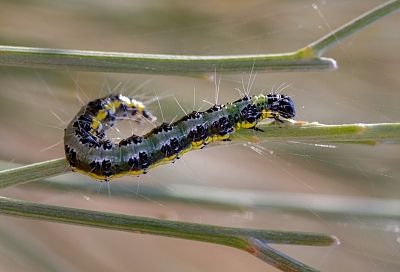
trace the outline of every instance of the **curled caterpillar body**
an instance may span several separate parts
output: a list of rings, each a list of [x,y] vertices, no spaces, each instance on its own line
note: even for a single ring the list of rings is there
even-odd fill
[[[193,112],[170,124],[164,123],[142,136],[133,135],[117,143],[113,142],[106,137],[105,130],[113,124],[117,117],[132,115],[140,115],[151,120],[156,120],[144,107],[142,103],[122,95],[112,95],[92,101],[82,108],[65,129],[64,144],[66,156],[73,170],[78,171],[101,180],[107,180],[125,175],[139,175],[154,167],[174,160],[188,151],[201,148],[214,141],[227,140],[232,133],[239,129],[246,128],[254,128],[259,121],[268,118],[293,118],[295,114],[294,103],[290,97],[279,94],[262,95],[245,97],[234,102],[222,105],[216,105],[203,112]]]

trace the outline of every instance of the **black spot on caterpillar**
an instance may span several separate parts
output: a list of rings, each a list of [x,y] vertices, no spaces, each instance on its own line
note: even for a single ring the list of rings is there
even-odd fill
[[[265,95],[261,94],[256,96],[246,96],[234,102],[221,105],[216,105],[203,112],[193,112],[170,124],[164,123],[142,136],[133,135],[116,143],[106,138],[105,130],[112,125],[118,117],[130,115],[140,115],[154,122],[154,117],[147,111],[142,103],[122,95],[111,95],[91,101],[81,109],[65,129],[64,142],[66,157],[74,171],[78,171],[101,180],[107,180],[125,175],[136,175],[144,173],[154,167],[174,160],[188,151],[201,148],[214,141],[227,140],[232,133],[239,129],[255,128],[258,122],[267,118],[272,118],[277,120],[281,117],[286,118],[291,118],[295,116],[294,103],[290,97],[280,94],[271,94]]]

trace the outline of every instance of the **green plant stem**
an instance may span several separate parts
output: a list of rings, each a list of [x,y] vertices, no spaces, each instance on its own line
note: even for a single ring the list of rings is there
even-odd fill
[[[0,213],[2,214],[72,224],[145,234],[150,234],[192,240],[214,243],[232,247],[246,251],[256,256],[270,264],[285,271],[314,271],[312,268],[289,258],[283,259],[281,254],[276,254],[276,250],[272,250],[265,244],[281,244],[302,245],[325,246],[331,245],[338,242],[337,238],[322,234],[295,232],[244,229],[223,227],[199,224],[179,222],[102,212],[33,203],[4,197],[0,197]]]
[[[6,46],[0,46],[0,65],[38,68],[61,69],[101,72],[145,73],[156,74],[186,74],[190,75],[202,73],[208,73],[218,71],[219,73],[230,72],[267,71],[311,71],[337,68],[335,60],[320,57],[325,51],[353,33],[359,31],[368,25],[400,8],[400,0],[387,2],[364,14],[307,46],[294,52],[274,54],[237,55],[229,56],[199,56],[146,54],[88,51],[41,48]]]
[[[314,122],[312,123],[295,121],[294,123],[286,122],[283,124],[277,123],[259,124],[258,127],[264,131],[260,132],[243,129],[236,132],[230,137],[234,141],[241,141],[266,140],[270,141],[277,140],[281,141],[286,140],[316,141],[323,142],[364,142],[387,141],[400,142],[400,123],[361,124],[325,125]],[[47,161],[16,168],[4,170],[0,171],[0,188],[15,185],[62,174],[70,170],[68,162],[63,158]]]
[[[349,215],[364,216],[370,218],[400,219],[400,200],[396,199],[363,197],[298,193],[243,190],[184,184],[170,184],[163,186],[153,186],[144,184],[140,186],[140,192],[144,197],[164,201],[174,201],[208,205],[212,205],[216,207],[239,209],[273,209],[306,213],[308,214],[311,210],[319,214],[332,215]],[[63,176],[56,180],[51,178],[35,183],[31,183],[27,190],[42,190],[40,189],[59,191],[94,191],[99,185],[95,182],[83,182],[72,177]],[[112,187],[113,195],[115,197],[127,198],[131,199],[134,188],[128,189],[131,184],[127,184],[122,187]],[[100,191],[99,194],[108,194],[104,191]],[[0,167],[7,163],[0,162]]]
[[[251,238],[253,239],[249,239],[249,243],[253,246],[254,250],[255,250],[254,255],[275,267],[283,271],[301,271],[314,272],[318,270],[312,268],[298,261],[279,251],[274,249],[264,242],[258,239]]]
[[[0,46],[0,65],[37,68],[60,69],[101,72],[143,73],[152,74],[187,74],[192,75],[204,73],[212,73],[216,71],[219,73],[230,72],[247,72],[252,70],[273,71],[299,71],[333,69],[337,68],[334,60],[326,58],[305,58],[297,53],[243,55],[223,56],[205,56],[171,55],[125,53],[71,50],[24,47]]]
[[[314,57],[318,57],[323,55],[325,51],[331,47],[336,45],[349,36],[356,32],[361,30],[370,24],[387,15],[393,12],[398,10],[400,7],[400,0],[395,0],[393,1],[389,1],[363,14],[344,25],[331,32],[325,36],[310,44],[304,48],[299,51],[304,53],[304,55],[308,55]]]
[[[272,141],[275,140],[283,141],[288,140],[315,141],[323,142],[348,142],[352,143],[369,141],[370,142],[382,142],[387,141],[400,142],[400,123],[388,123],[366,124],[361,123],[351,124],[331,125],[321,124],[317,122],[307,122],[295,121],[293,122],[286,122],[283,124],[276,122],[256,125],[264,132],[257,132],[253,130],[240,130],[233,134],[231,138],[232,140],[247,141],[251,141],[255,139]]]
[[[8,186],[25,183],[45,178],[54,176],[59,175],[70,170],[69,164],[65,158],[56,159],[42,162],[41,162],[15,168],[0,171],[0,188],[8,187]]]

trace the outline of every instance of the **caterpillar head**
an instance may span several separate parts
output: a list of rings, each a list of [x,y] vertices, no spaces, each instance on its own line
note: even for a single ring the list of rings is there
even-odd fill
[[[281,94],[268,94],[267,96],[269,108],[272,111],[278,113],[280,117],[281,116],[285,118],[292,118],[294,117],[296,113],[295,111],[295,107],[292,99],[288,96]]]

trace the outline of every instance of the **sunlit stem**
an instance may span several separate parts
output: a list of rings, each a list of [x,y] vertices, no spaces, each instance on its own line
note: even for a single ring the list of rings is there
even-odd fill
[[[385,16],[390,14],[400,8],[400,0],[395,0],[393,1],[389,1],[363,14],[347,23],[314,42],[310,44],[304,48],[299,50],[298,53],[301,55],[308,56],[312,58],[319,57],[323,55],[327,49],[336,45],[346,38],[354,33],[359,31],[366,27],[370,24]]]

